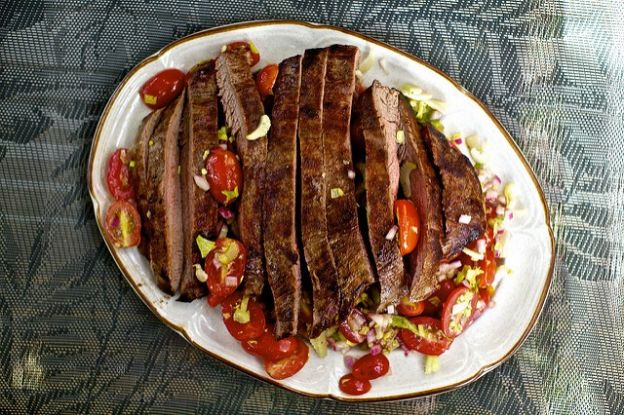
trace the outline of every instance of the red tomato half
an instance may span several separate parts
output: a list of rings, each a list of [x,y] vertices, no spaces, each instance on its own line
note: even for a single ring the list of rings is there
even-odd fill
[[[365,340],[365,336],[358,333],[356,329],[359,329],[359,325],[357,324],[356,320],[361,320],[366,318],[364,316],[358,309],[354,308],[351,312],[347,319],[340,324],[339,329],[340,333],[348,340],[353,343],[357,344],[361,343]]]
[[[372,380],[381,377],[388,373],[389,367],[389,362],[386,356],[380,353],[374,356],[370,354],[364,356],[356,361],[352,369],[352,373],[355,378],[362,380]]]
[[[408,349],[415,350],[426,355],[440,355],[448,349],[453,340],[446,336],[442,330],[442,326],[439,320],[428,317],[417,317],[410,320],[417,325],[423,325],[427,334],[426,338],[417,335],[406,329],[400,329],[398,336]]]
[[[186,74],[178,69],[170,68],[162,71],[150,78],[142,87],[140,91],[140,95],[144,103],[152,109],[162,108],[175,99],[182,91],[186,85]]]
[[[108,188],[113,197],[117,200],[125,200],[132,199],[135,194],[134,188],[132,184],[129,167],[129,153],[127,149],[123,148],[118,148],[111,156],[108,162],[106,175]]]
[[[242,296],[239,292],[235,292],[224,301],[222,307],[222,314],[224,323],[229,333],[237,340],[242,341],[259,338],[264,332],[266,324],[264,313],[261,305],[256,302],[253,298],[249,298],[247,307],[250,315],[250,320],[246,323],[240,323],[234,320],[234,314],[236,307],[240,306],[242,300]]]
[[[273,379],[277,379],[279,380],[287,378],[293,375],[303,368],[308,360],[309,352],[308,346],[301,340],[296,337],[297,347],[295,353],[285,358],[274,360],[265,359],[264,365],[267,372]]]
[[[339,382],[339,386],[340,390],[346,394],[351,395],[361,395],[366,393],[371,390],[371,385],[370,381],[357,379],[353,374],[347,374],[340,378]]]
[[[227,49],[230,50],[242,49],[246,51],[248,55],[248,59],[250,66],[253,66],[259,62],[260,58],[258,51],[253,43],[254,42],[236,41],[238,42],[233,42],[227,45]]]
[[[479,288],[485,288],[493,283],[496,272],[497,267],[495,255],[494,250],[488,246],[483,260],[479,261],[479,266],[484,272],[478,276],[478,284]]]
[[[141,220],[138,211],[134,205],[127,201],[120,200],[113,203],[107,210],[105,221],[105,227],[108,237],[115,247],[120,248],[135,246],[140,243],[141,235]]]
[[[437,316],[441,310],[443,304],[446,299],[451,291],[456,288],[456,284],[451,280],[443,280],[438,288],[425,302],[425,308],[423,314],[430,316]]]
[[[426,301],[410,302],[407,297],[403,297],[397,307],[397,310],[400,315],[408,317],[414,317],[419,315],[423,313],[425,309],[425,305]]]
[[[208,303],[213,307],[220,303],[236,290],[242,279],[247,260],[247,252],[245,247],[240,241],[230,238],[217,239],[215,248],[206,255],[205,266],[205,271],[207,275],[207,283],[209,291]]]
[[[411,201],[402,199],[395,202],[395,212],[399,229],[399,243],[401,255],[404,256],[412,252],[416,247],[419,239],[420,227],[420,218],[417,210],[415,206]]]
[[[206,160],[207,180],[210,186],[210,192],[215,199],[227,206],[236,200],[242,191],[243,177],[239,161],[236,157],[235,153],[217,146],[210,150],[209,154]]]
[[[276,64],[270,64],[265,67],[257,74],[256,78],[256,82],[258,90],[260,94],[263,99],[268,96],[273,94],[273,87],[275,83],[279,70],[279,66]]]
[[[477,303],[479,297],[477,293],[464,286],[459,286],[449,294],[443,306],[441,320],[444,333],[449,337],[455,337],[463,332],[471,320],[472,315],[476,309]],[[461,311],[454,311],[455,306],[461,307]]]
[[[248,353],[262,357],[263,359],[278,360],[286,358],[294,354],[297,350],[299,344],[296,337],[292,336],[283,339],[277,340],[275,336],[273,325],[268,325],[262,335],[257,339],[253,339],[242,342],[242,346]]]

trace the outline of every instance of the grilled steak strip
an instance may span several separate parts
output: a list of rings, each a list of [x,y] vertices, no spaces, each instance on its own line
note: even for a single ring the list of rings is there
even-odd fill
[[[410,198],[416,207],[421,221],[419,240],[416,248],[407,258],[407,269],[406,273],[410,299],[414,301],[420,300],[426,297],[435,290],[437,283],[436,275],[442,255],[443,226],[441,185],[429,153],[423,140],[421,129],[407,100],[403,96],[399,100],[399,106],[403,130],[405,135],[405,142],[402,149],[405,156],[405,163],[410,163],[413,168],[409,174],[409,188],[404,190],[405,196]]]
[[[209,239],[214,239],[218,234],[220,223],[218,216],[218,204],[209,193],[201,189],[195,184],[193,176],[201,175],[201,171],[205,166],[205,160],[204,153],[218,144],[218,100],[214,60],[195,68],[189,78],[187,89],[187,102],[184,123],[184,141],[181,151],[181,176],[184,231],[184,264],[180,289],[180,301],[191,301],[206,294],[206,285],[198,280],[195,275],[194,264],[201,264],[201,255],[195,241],[198,234]]]
[[[324,137],[324,165],[326,201],[326,213],[329,239],[337,269],[337,279],[340,295],[339,315],[341,319],[346,318],[363,290],[375,280],[363,239],[360,232],[354,184],[347,173],[354,170],[351,151],[350,136],[350,121],[352,101],[355,85],[355,71],[360,50],[352,46],[335,45],[329,47],[323,106],[323,114],[322,129]]]
[[[159,287],[167,293],[172,294],[178,289],[182,270],[183,256],[183,236],[182,211],[180,189],[180,181],[178,173],[179,159],[178,141],[185,98],[185,91],[180,96],[167,106],[155,131],[148,144],[148,167],[147,171],[149,220],[152,233],[149,250],[151,265]]]
[[[162,108],[149,113],[143,120],[139,129],[139,134],[134,148],[132,157],[136,164],[132,170],[134,184],[137,191],[137,206],[141,216],[142,228],[142,235],[139,247],[139,251],[148,258],[149,254],[149,242],[151,235],[150,222],[146,216],[148,209],[148,195],[149,183],[147,182],[148,166],[148,152],[149,142],[160,119],[162,114]]]
[[[266,164],[266,181],[271,184],[266,187],[264,199],[264,219],[263,230],[268,237],[264,239],[265,262],[268,280],[274,299],[276,318],[276,335],[280,337],[297,333],[301,291],[301,273],[296,225],[297,149],[297,132],[301,78],[301,55],[285,59],[280,65],[274,89],[275,99],[272,114],[272,127],[268,140],[268,152]]]
[[[471,242],[477,239],[486,231],[486,220],[483,195],[481,185],[475,170],[468,158],[461,153],[457,148],[451,146],[445,136],[428,124],[424,129],[423,136],[425,141],[430,148],[434,164],[438,168],[442,183],[442,203],[444,215],[445,239],[442,248],[443,255],[449,259],[454,257]],[[470,222],[465,224],[458,222],[462,214],[470,217]]]
[[[260,295],[264,285],[265,277],[263,260],[262,213],[265,173],[265,164],[267,153],[267,138],[263,137],[253,141],[246,140],[247,133],[255,131],[264,112],[263,105],[249,66],[245,52],[241,49],[224,51],[216,60],[217,82],[226,120],[235,137],[237,150],[241,159],[244,182],[238,206],[238,229],[239,237],[248,250],[248,260],[245,273],[244,292],[249,295]]]
[[[312,49],[305,52],[302,64],[302,79],[300,104],[299,119],[299,143],[301,200],[300,209],[301,235],[304,254],[312,285],[312,324],[309,337],[314,338],[333,324],[338,314],[339,298],[336,267],[328,238],[327,218],[325,214],[327,194],[323,177],[324,159],[324,150],[322,129],[323,101],[328,49]]]
[[[394,203],[397,197],[399,178],[399,164],[396,138],[400,122],[398,106],[398,91],[382,86],[377,80],[360,96],[358,104],[358,116],[361,134],[364,139],[365,155],[365,169],[364,180],[366,192],[366,212],[368,235],[380,286],[380,312],[389,306],[398,303],[402,294],[401,289],[404,282],[404,267],[396,236],[390,240],[385,237],[394,225]]]

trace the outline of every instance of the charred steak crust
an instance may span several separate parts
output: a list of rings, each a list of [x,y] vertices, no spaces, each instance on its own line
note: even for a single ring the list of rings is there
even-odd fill
[[[471,242],[477,239],[486,231],[486,221],[483,192],[477,174],[469,159],[456,148],[451,146],[445,136],[428,124],[424,129],[423,136],[431,151],[433,162],[438,169],[442,183],[442,203],[444,215],[445,239],[442,249],[444,256],[449,259],[457,255]],[[466,224],[459,223],[460,215],[467,215],[471,218],[470,223]]]
[[[180,189],[180,181],[178,173],[179,159],[178,141],[180,132],[180,128],[186,92],[184,92],[167,106],[155,131],[148,145],[148,208],[151,213],[149,219],[152,235],[149,248],[151,265],[159,287],[164,291],[170,294],[176,292],[179,286],[182,269],[183,255],[183,239],[182,212]]]
[[[272,127],[268,140],[268,153],[266,165],[266,181],[271,184],[266,187],[264,199],[264,219],[263,230],[267,236],[264,240],[265,261],[268,280],[274,299],[276,319],[276,336],[281,337],[297,333],[301,291],[301,273],[297,235],[296,213],[297,183],[297,132],[301,78],[301,56],[297,55],[281,62],[274,89],[275,100],[272,112]]]
[[[337,279],[340,295],[339,315],[341,319],[346,318],[363,290],[374,282],[374,276],[362,235],[360,231],[353,179],[349,179],[348,172],[354,169],[351,152],[350,135],[350,121],[353,95],[355,87],[355,71],[359,55],[359,49],[353,46],[336,45],[329,47],[323,106],[324,163],[326,203],[326,213],[329,239],[337,269]],[[334,197],[330,197],[333,189]]]
[[[371,85],[360,97],[358,103],[359,121],[365,149],[365,169],[364,180],[366,192],[366,214],[369,240],[380,286],[380,300],[379,311],[385,310],[387,306],[398,303],[403,293],[402,289],[405,277],[403,262],[396,236],[391,241],[385,237],[394,225],[394,204],[397,198],[399,179],[399,164],[396,137],[400,122],[398,106],[398,91],[382,86],[377,80]]]
[[[218,144],[218,100],[215,69],[214,61],[210,61],[195,68],[187,81],[187,102],[184,123],[184,140],[181,151],[181,175],[184,234],[184,264],[182,278],[180,286],[180,301],[191,301],[206,294],[206,285],[198,280],[195,275],[194,264],[201,264],[201,255],[195,242],[196,236],[201,235],[209,239],[214,239],[218,235],[220,224],[218,213],[218,203],[211,195],[198,187],[194,182],[193,175],[201,175],[201,171],[205,166],[205,160],[204,153]]]
[[[421,228],[417,247],[407,258],[407,269],[406,274],[408,283],[410,299],[414,301],[423,299],[437,288],[437,273],[442,256],[443,224],[441,185],[430,156],[422,137],[421,127],[416,121],[413,111],[406,98],[400,97],[399,104],[402,126],[405,136],[405,142],[402,150],[406,162],[413,163],[415,168],[409,174],[410,192],[410,199],[415,205],[420,216]]]
[[[325,214],[327,194],[323,176],[324,150],[322,129],[323,101],[328,49],[312,49],[306,50],[302,63],[302,80],[299,117],[299,140],[301,201],[300,206],[301,236],[304,254],[312,285],[312,324],[309,337],[315,338],[325,329],[333,325],[338,314],[339,298],[336,267],[328,238],[327,218]]]
[[[265,176],[265,165],[267,154],[267,138],[263,137],[253,141],[246,140],[247,134],[255,130],[264,112],[264,108],[249,66],[245,52],[241,49],[224,51],[216,60],[217,82],[222,105],[224,109],[226,121],[234,134],[238,153],[241,159],[244,181],[238,206],[238,236],[248,249],[248,260],[245,273],[244,284],[244,294],[257,296],[261,294],[265,280],[263,257],[262,212]]]

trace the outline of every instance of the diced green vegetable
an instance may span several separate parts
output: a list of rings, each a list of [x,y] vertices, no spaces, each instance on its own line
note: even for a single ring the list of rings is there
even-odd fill
[[[473,267],[465,265],[458,273],[454,279],[455,283],[458,284],[465,280],[468,281],[471,288],[477,288],[477,282],[476,277],[480,275],[484,272],[481,268],[477,267]]]
[[[237,198],[239,195],[238,186],[236,186],[233,191],[223,190],[222,193],[226,198],[226,204]]]
[[[310,340],[310,342],[318,356],[322,358],[327,355],[327,349],[328,343],[327,338],[333,335],[336,331],[336,326],[329,328],[325,330],[316,338]]]
[[[332,188],[330,191],[330,195],[331,199],[335,199],[344,196],[344,191],[340,188]]]
[[[250,313],[248,307],[249,297],[244,296],[239,306],[235,308],[233,319],[237,322],[241,324],[247,324],[250,320]]]
[[[218,140],[227,142],[228,140],[228,135],[227,128],[225,125],[218,130]]]
[[[426,355],[425,360],[425,374],[431,374],[437,372],[439,369],[439,356]]]
[[[225,265],[229,264],[235,260],[238,256],[240,252],[239,250],[238,243],[228,240],[231,242],[227,247],[226,251],[218,255],[218,260],[221,264]]]
[[[207,239],[200,235],[198,235],[196,239],[196,243],[200,252],[202,258],[205,258],[208,254],[208,253],[214,249],[216,245],[214,241]]]

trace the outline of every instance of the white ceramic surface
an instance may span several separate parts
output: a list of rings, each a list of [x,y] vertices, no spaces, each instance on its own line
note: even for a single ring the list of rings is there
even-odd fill
[[[517,184],[526,212],[512,221],[508,261],[515,274],[503,280],[495,298],[496,305],[455,341],[450,350],[440,357],[440,371],[429,376],[423,373],[423,357],[414,353],[407,357],[399,350],[390,354],[391,374],[373,382],[374,386],[368,394],[358,397],[343,395],[338,388],[338,380],[346,371],[341,353],[331,352],[322,360],[311,351],[309,362],[297,375],[282,381],[270,380],[259,360],[247,354],[225,330],[218,310],[211,309],[203,298],[187,304],[178,302],[161,292],[154,282],[148,261],[135,248],[118,250],[108,246],[120,268],[139,296],[162,321],[181,334],[194,345],[214,356],[257,377],[303,394],[353,400],[384,400],[426,395],[452,389],[474,380],[506,359],[518,348],[534,324],[540,312],[549,287],[553,260],[552,238],[547,211],[541,190],[528,165],[506,131],[478,101],[435,68],[405,53],[382,43],[342,29],[297,22],[253,22],[212,29],[178,40],[139,64],[124,79],[108,103],[95,134],[88,173],[89,185],[98,224],[102,228],[104,214],[111,201],[105,182],[106,160],[116,147],[132,147],[141,120],[148,112],[137,92],[144,82],[162,69],[172,67],[188,70],[197,63],[217,56],[222,45],[237,40],[252,39],[260,51],[261,60],[257,68],[303,52],[306,48],[321,47],[336,43],[357,45],[365,58],[370,51],[385,61],[386,72],[377,64],[365,75],[364,82],[367,86],[376,78],[384,84],[397,87],[407,82],[415,83],[449,105],[443,119],[448,133],[478,134],[490,144],[492,159],[491,168],[506,181],[511,180]]]

